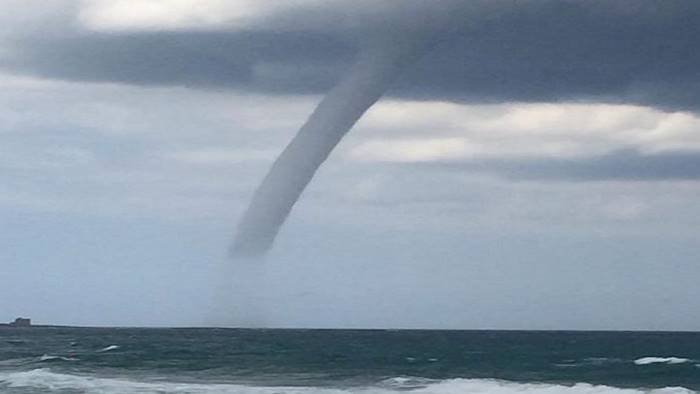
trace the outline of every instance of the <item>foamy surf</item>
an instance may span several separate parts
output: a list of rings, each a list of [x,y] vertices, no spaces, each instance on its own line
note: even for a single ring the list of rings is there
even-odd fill
[[[462,379],[434,380],[404,377],[388,379],[374,386],[346,388],[322,387],[272,387],[217,383],[213,384],[159,381],[155,382],[133,380],[117,378],[106,378],[59,373],[44,369],[36,369],[32,371],[0,373],[0,390],[16,389],[20,392],[63,392],[98,393],[110,394],[115,393],[177,393],[206,394],[210,393],[235,394],[387,394],[408,391],[417,394],[595,394],[688,394],[696,392],[680,387],[670,387],[658,389],[627,389],[581,383],[568,386],[564,385],[532,383],[522,383],[483,379]]]
[[[96,351],[98,353],[106,352],[118,349],[121,347],[117,345],[111,345],[106,347],[105,347]]]
[[[61,361],[78,361],[78,359],[74,357],[55,356],[53,355],[44,354],[37,360],[40,362]]]
[[[672,357],[645,357],[634,360],[634,363],[638,365],[645,365],[662,363],[667,364],[679,364],[691,362],[692,360],[686,358]]]

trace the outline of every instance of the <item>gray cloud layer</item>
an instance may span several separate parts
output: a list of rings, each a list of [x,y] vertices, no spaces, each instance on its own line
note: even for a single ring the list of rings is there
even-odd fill
[[[491,160],[473,161],[468,161],[457,163],[433,163],[428,166],[436,166],[442,169],[449,168],[490,173],[516,180],[567,181],[599,181],[618,180],[641,181],[676,180],[700,180],[700,155],[696,152],[669,152],[645,155],[633,150],[621,150],[605,155],[582,158],[554,159]]]
[[[393,96],[479,102],[588,100],[637,103],[667,109],[697,110],[700,99],[700,56],[696,48],[700,30],[700,3],[691,0],[645,1],[534,1],[478,3],[449,1],[453,14],[452,26],[433,26],[442,36],[440,45],[406,73],[391,92]],[[0,65],[15,72],[80,81],[108,81],[142,85],[181,85],[206,88],[234,88],[254,91],[299,93],[324,92],[337,80],[360,47],[414,25],[426,30],[430,23],[421,20],[420,7],[400,7],[389,1],[375,5],[382,12],[367,21],[362,20],[364,13],[349,13],[350,5],[322,13],[300,10],[277,17],[285,24],[271,22],[255,29],[228,31],[197,31],[105,32],[89,31],[72,22],[44,31],[37,29],[17,35],[6,43],[8,53]],[[330,22],[343,11],[350,21],[341,26],[318,22],[318,14],[327,15]],[[434,2],[439,7],[449,2]]]

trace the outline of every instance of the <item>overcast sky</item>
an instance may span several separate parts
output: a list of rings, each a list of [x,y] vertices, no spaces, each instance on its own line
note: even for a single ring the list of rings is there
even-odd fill
[[[0,321],[26,315],[41,323],[93,325],[260,325],[292,327],[490,328],[517,329],[647,329],[700,330],[700,106],[700,2],[693,0],[546,1],[368,0],[1,0],[0,46]],[[401,74],[385,97],[370,109],[317,174],[295,208],[264,265],[243,267],[226,257],[237,221],[273,160],[364,47],[392,44],[429,33],[437,44]],[[222,282],[239,288],[222,295]]]

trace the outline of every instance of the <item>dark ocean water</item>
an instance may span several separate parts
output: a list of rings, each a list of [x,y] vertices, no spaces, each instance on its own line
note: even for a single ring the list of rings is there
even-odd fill
[[[264,394],[291,393],[307,394],[380,393],[387,394],[408,391],[422,394],[445,393],[689,393],[700,389],[700,333],[578,332],[330,330],[159,329],[75,328],[40,328],[22,329],[0,328],[0,393],[231,393]]]

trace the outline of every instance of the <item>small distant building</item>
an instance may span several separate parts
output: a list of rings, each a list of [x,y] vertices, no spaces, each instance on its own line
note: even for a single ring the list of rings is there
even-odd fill
[[[19,317],[14,320],[14,322],[9,323],[9,326],[14,327],[31,327],[31,320],[32,319]]]

